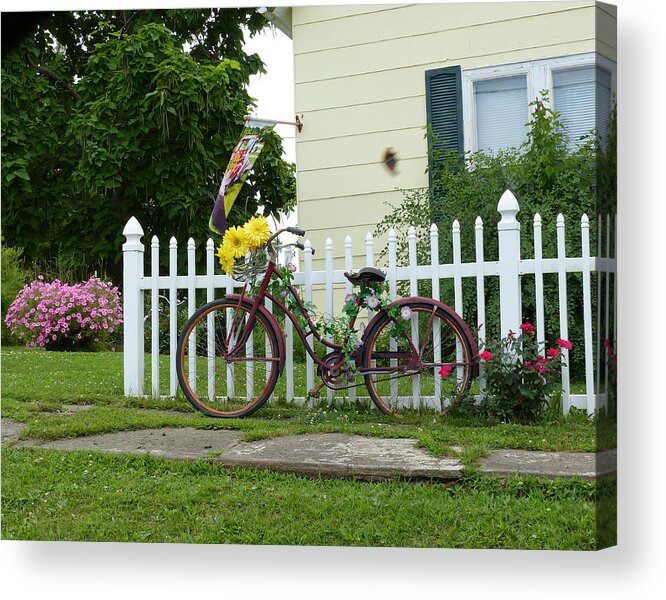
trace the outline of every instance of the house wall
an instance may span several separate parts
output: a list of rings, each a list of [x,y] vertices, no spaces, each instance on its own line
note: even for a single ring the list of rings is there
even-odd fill
[[[342,262],[345,235],[351,235],[354,241],[354,268],[365,266],[364,237],[388,211],[386,203],[399,204],[403,194],[397,190],[427,187],[427,146],[423,136],[426,122],[425,70],[459,64],[464,69],[597,51],[616,60],[616,7],[587,1],[570,2],[531,2],[292,7],[295,77],[295,112],[304,115],[304,127],[296,142],[298,201],[298,218],[317,252],[313,268],[323,269],[325,238],[332,237],[337,268]],[[393,147],[399,156],[398,175],[392,176],[381,162],[385,147]],[[380,239],[375,247],[381,249],[385,241]]]

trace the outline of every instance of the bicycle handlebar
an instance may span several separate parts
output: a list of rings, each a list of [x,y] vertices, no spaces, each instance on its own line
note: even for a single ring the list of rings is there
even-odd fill
[[[286,230],[288,232],[298,236],[304,236],[306,232],[302,229],[297,227],[287,227]]]
[[[286,232],[301,236],[305,236],[305,230],[295,227],[287,227],[279,230],[274,233],[269,239],[267,243],[270,249],[272,249],[272,243],[281,233]],[[299,242],[295,242],[297,243],[287,245],[292,245],[298,248],[303,251],[305,250],[305,246]],[[311,251],[314,256],[315,253],[315,249],[311,247]],[[274,253],[274,250],[270,251]]]
[[[305,246],[302,244],[298,242],[294,244],[296,247],[303,251],[305,250]],[[311,247],[311,251],[314,256],[315,253],[315,249]]]

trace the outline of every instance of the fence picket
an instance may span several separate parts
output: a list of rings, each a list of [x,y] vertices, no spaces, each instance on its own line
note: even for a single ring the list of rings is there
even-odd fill
[[[475,247],[476,269],[477,311],[477,331],[479,346],[485,344],[486,336],[486,328],[485,323],[486,319],[485,312],[485,284],[483,267],[484,261],[483,224],[481,217],[477,217],[475,224]],[[479,375],[479,387],[481,393],[485,388],[485,368],[483,364],[480,364]]]
[[[193,315],[196,310],[196,295],[195,280],[196,258],[195,253],[196,245],[192,237],[190,237],[187,244],[187,262],[188,290],[187,313],[188,319]],[[195,327],[190,336],[188,344],[188,356],[189,380],[193,391],[196,391],[197,367],[196,347],[197,339],[197,332]]]
[[[333,275],[333,242],[330,237],[326,239],[325,246],[325,268],[326,278],[325,282],[326,290],[326,310],[325,319],[333,319],[334,315],[334,298]],[[327,398],[330,403],[333,397],[333,389],[327,387]],[[333,338],[330,334],[325,337],[329,342],[333,342]]]
[[[387,277],[389,289],[389,296],[392,302],[397,298],[397,236],[394,229],[390,229],[388,233],[388,270]],[[391,394],[391,401],[394,406],[397,403],[398,393],[398,382],[396,376],[392,375],[390,384]],[[397,341],[394,337],[390,337],[390,351],[397,351]],[[397,366],[397,359],[391,359],[390,364],[393,368]]]
[[[588,414],[593,414],[595,410],[593,359],[592,312],[591,289],[590,253],[589,230],[589,219],[585,213],[581,219],[581,237],[583,264],[582,280],[583,290],[584,337],[586,394],[586,404]]]
[[[272,357],[272,351],[270,341],[268,336],[265,336],[265,357],[270,358]],[[269,381],[272,368],[272,362],[265,362],[265,378],[267,382]],[[272,301],[268,298],[266,298],[264,303],[269,313],[273,314],[273,305]]]
[[[559,311],[560,337],[568,340],[567,296],[566,268],[565,227],[564,216],[560,213],[557,217],[556,225],[557,229],[558,284],[559,294]],[[563,360],[561,371],[562,381],[562,402],[564,414],[568,415],[571,405],[569,371],[569,351],[565,348],[561,349]]]
[[[312,248],[310,240],[306,240],[304,244],[304,255],[305,273],[304,294],[305,302],[308,303],[312,301]],[[314,362],[311,356],[306,351],[306,398],[310,391],[314,389]],[[311,332],[306,338],[311,348],[314,339]]]
[[[235,397],[235,380],[234,376],[235,366],[233,362],[229,362],[226,366],[227,372],[227,379],[226,383],[227,397]],[[233,309],[226,309],[226,313],[225,317],[227,330],[227,333],[231,327],[233,319]],[[229,278],[226,286],[226,295],[232,294],[234,290],[232,280]]]
[[[431,276],[432,298],[437,301],[440,301],[439,276],[439,235],[437,226],[433,223],[430,229],[430,243],[431,265],[432,272]],[[433,344],[434,362],[438,364],[441,360],[441,324],[438,318],[433,324]],[[441,378],[438,372],[438,368],[434,366],[434,403],[443,410],[446,406],[441,404]]]
[[[542,222],[541,217],[538,212],[534,217],[533,223],[534,241],[535,265],[535,290],[536,312],[536,338],[541,350],[541,354],[545,357],[545,311],[544,294],[543,277]]]
[[[294,378],[293,327],[291,320],[285,316],[284,329],[286,352],[286,362],[285,366],[286,376],[286,397],[287,401],[293,401],[294,397]],[[289,265],[293,261],[292,252],[292,247],[285,248],[285,264]]]
[[[353,269],[353,249],[351,236],[347,235],[345,238],[345,270],[350,273]],[[356,400],[356,387],[351,387],[348,391],[349,398],[352,402]],[[349,280],[346,280],[345,287],[346,293],[347,295],[353,293],[353,286]]]
[[[170,286],[169,290],[170,338],[170,382],[169,393],[171,397],[175,397],[177,390],[177,376],[176,369],[177,347],[177,310],[178,306],[177,293],[177,284],[176,280],[177,272],[177,240],[173,235],[170,240],[169,247],[170,254],[169,261],[169,266]]]
[[[410,296],[418,296],[417,261],[417,247],[416,230],[412,225],[408,230],[408,245],[409,267]],[[420,378],[419,374],[412,376],[412,392],[414,404],[421,407]],[[415,312],[410,320],[411,322],[411,332],[412,342],[415,348],[419,348],[418,323],[419,315]]]
[[[153,236],[151,243],[151,389],[153,398],[160,398],[160,382],[159,345],[160,341],[159,322],[159,242],[158,236]]]
[[[213,313],[209,313],[207,317],[207,365],[208,387],[208,398],[212,400],[215,396],[215,342],[214,319]],[[212,239],[209,238],[206,245],[206,269],[207,273],[206,280],[206,297],[207,303],[213,301],[215,296],[214,279],[214,265],[215,245]]]
[[[454,275],[454,310],[463,318],[462,286],[461,263],[461,234],[460,225],[458,220],[454,220],[452,226],[453,265]],[[462,348],[460,341],[456,338],[456,362],[461,363],[463,359]],[[456,369],[458,381],[462,381],[463,372],[462,367],[458,366]]]

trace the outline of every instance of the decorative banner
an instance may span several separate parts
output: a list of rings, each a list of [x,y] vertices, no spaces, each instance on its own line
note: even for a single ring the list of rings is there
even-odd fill
[[[209,228],[223,236],[227,228],[226,218],[230,212],[244,182],[264,146],[260,133],[251,133],[252,128],[274,127],[277,121],[250,119],[248,125],[232,154],[224,175],[209,222]]]
[[[226,218],[230,212],[244,182],[264,146],[259,134],[249,134],[241,137],[232,154],[224,175],[221,184],[210,219],[209,225],[212,230],[222,235],[225,233],[227,227]]]

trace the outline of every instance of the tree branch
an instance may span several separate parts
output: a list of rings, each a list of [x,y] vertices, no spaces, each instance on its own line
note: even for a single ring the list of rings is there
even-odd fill
[[[44,66],[36,65],[30,61],[40,74],[42,74],[53,82],[61,85],[63,89],[69,93],[73,97],[77,100],[81,99],[80,95],[69,83],[59,76],[56,72],[49,68]]]
[[[120,35],[121,37],[126,34],[130,35],[132,32],[135,25],[136,20],[141,13],[146,12],[143,10],[138,10],[134,12],[124,24],[120,31]]]

